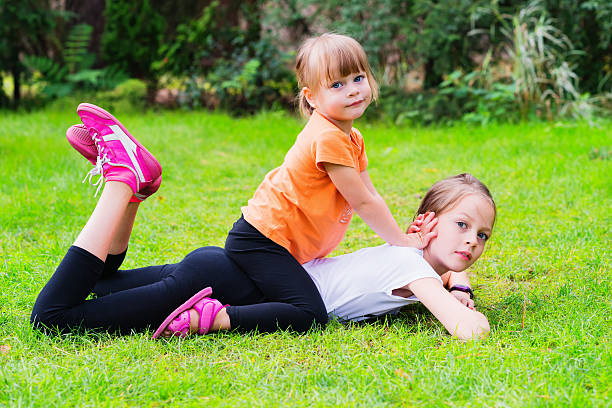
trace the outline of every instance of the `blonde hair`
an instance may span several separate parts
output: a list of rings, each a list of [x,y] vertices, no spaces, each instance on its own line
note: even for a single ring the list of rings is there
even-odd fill
[[[327,85],[338,78],[359,72],[365,72],[369,84],[372,92],[372,99],[376,102],[378,95],[378,86],[371,71],[365,52],[360,44],[354,39],[348,36],[332,33],[326,33],[319,36],[309,38],[299,48],[296,60],[296,71],[299,90],[298,98],[299,110],[304,118],[308,118],[312,113],[314,109],[307,101],[302,91],[305,86],[314,92],[320,86]]]
[[[422,200],[415,216],[429,211],[434,212],[439,215],[445,211],[451,209],[463,198],[468,195],[477,194],[486,198],[490,203],[494,211],[494,217],[496,214],[496,206],[492,196],[488,188],[482,182],[472,175],[468,173],[463,173],[436,182],[427,192]]]

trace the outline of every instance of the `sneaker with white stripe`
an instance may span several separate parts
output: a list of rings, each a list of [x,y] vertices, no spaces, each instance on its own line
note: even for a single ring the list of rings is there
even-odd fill
[[[98,152],[95,167],[88,174],[90,182],[93,176],[101,173],[105,181],[119,181],[128,184],[134,192],[134,197],[140,201],[157,191],[161,182],[162,167],[159,163],[127,130],[115,117],[100,107],[86,103],[82,103],[77,107],[77,112],[92,138]],[[102,185],[102,177],[93,185],[98,185],[97,193]]]

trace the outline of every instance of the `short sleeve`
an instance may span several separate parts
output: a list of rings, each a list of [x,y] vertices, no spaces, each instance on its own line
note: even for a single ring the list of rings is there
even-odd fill
[[[424,278],[433,278],[442,283],[442,279],[440,277],[427,262],[422,255],[422,251],[411,247],[407,247],[391,246],[397,257],[398,262],[394,265],[397,269],[398,276],[402,276],[402,286],[410,283],[416,280]],[[406,265],[410,265],[410,267],[406,269]]]
[[[352,144],[348,136],[340,130],[329,130],[316,135],[313,141],[312,150],[314,155],[317,168],[322,171],[326,171],[321,163],[329,163],[356,168],[361,165],[357,161],[356,163]]]

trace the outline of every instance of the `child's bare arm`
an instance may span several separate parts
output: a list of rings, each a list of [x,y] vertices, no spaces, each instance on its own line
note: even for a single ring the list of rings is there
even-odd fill
[[[481,313],[470,309],[459,302],[456,298],[446,291],[439,281],[433,278],[423,278],[414,281],[407,286],[414,294],[432,313],[444,326],[450,334],[461,340],[479,339],[486,335],[490,330],[489,324],[487,318]]]
[[[451,272],[448,280],[447,288],[449,289],[456,285],[466,286],[471,288],[470,280],[468,275],[466,271],[458,272]],[[474,309],[474,301],[468,293],[456,290],[449,292],[463,304],[471,309]]]
[[[405,234],[399,227],[383,199],[376,191],[367,174],[363,176],[351,167],[333,164],[325,162],[325,168],[334,185],[360,217],[383,239],[391,245],[415,247],[421,249],[428,245],[429,240],[435,236],[435,232],[430,231],[416,234]]]
[[[375,188],[367,170],[366,170],[359,172],[359,175],[363,183],[370,192],[371,193],[375,196],[380,196]]]

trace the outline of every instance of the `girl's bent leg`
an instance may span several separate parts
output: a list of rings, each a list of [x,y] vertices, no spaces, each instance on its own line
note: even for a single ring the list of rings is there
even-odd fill
[[[115,275],[125,259],[130,238],[135,219],[140,203],[136,202],[130,202],[127,206],[117,230],[110,244],[109,253],[106,258],[103,272],[100,279],[104,280]]]
[[[268,239],[241,217],[234,225],[227,238],[226,249],[229,255],[255,284],[267,299],[267,303],[237,307],[229,307],[227,311],[231,321],[231,327],[247,330],[271,331],[290,328],[297,331],[306,331],[315,323],[324,325],[327,321],[326,308],[316,287],[309,275],[292,255],[284,248]]]
[[[64,315],[67,309],[84,301],[100,276],[104,267],[104,262],[100,259],[82,248],[71,246],[50,280],[44,287],[38,296],[33,309],[30,320],[33,326],[39,328],[57,328],[61,330],[69,328]]]
[[[39,295],[34,308],[31,319],[34,325],[45,321],[54,322],[60,310],[83,301],[88,296],[104,269],[104,262],[115,233],[119,229],[125,210],[132,195],[130,187],[120,182],[109,182],[105,186],[101,196],[93,212],[85,226],[75,241],[74,245],[70,248],[51,279],[45,286]]]
[[[86,267],[92,269],[92,264],[97,262],[100,272],[103,265],[100,260],[79,248],[72,247],[64,260],[37,300],[32,316],[32,322],[49,327],[56,327],[63,331],[75,328],[98,329],[126,334],[151,328],[155,329],[169,313],[198,291],[207,286],[213,286],[213,295],[225,303],[254,303],[263,301],[263,297],[257,288],[229,258],[221,248],[211,247],[201,248],[189,254],[178,264],[170,265],[172,270],[158,282],[110,294],[96,299],[85,300],[85,291],[64,300],[61,291],[55,293],[52,289],[65,287],[80,268]],[[79,288],[96,283],[92,282],[75,282]]]

